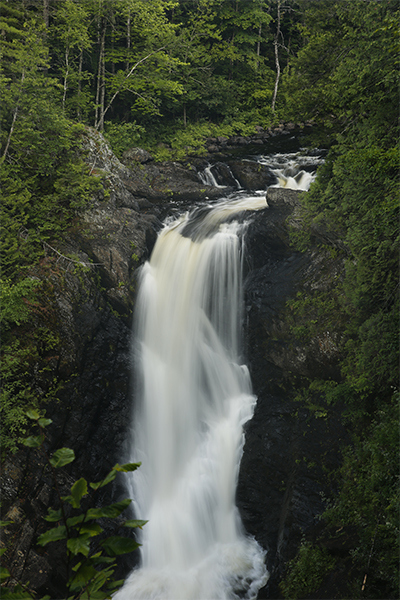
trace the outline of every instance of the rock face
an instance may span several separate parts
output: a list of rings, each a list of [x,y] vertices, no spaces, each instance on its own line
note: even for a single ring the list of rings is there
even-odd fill
[[[273,185],[276,181],[276,177],[266,165],[262,165],[259,163],[251,161],[229,161],[229,165],[233,174],[240,184],[243,189],[255,190],[264,189],[268,186]]]
[[[247,354],[255,393],[258,399],[253,419],[248,423],[237,491],[237,501],[245,527],[268,552],[267,563],[271,576],[265,590],[260,591],[259,598],[280,598],[278,584],[288,559],[292,558],[304,532],[315,526],[323,509],[322,494],[329,492],[324,469],[330,470],[338,466],[338,452],[346,437],[346,433],[336,418],[328,420],[314,415],[300,403],[293,401],[294,391],[302,379],[318,373],[321,378],[338,376],[336,363],[338,357],[333,331],[300,346],[291,332],[289,310],[285,304],[300,291],[309,290],[316,286],[328,289],[342,268],[341,260],[333,265],[324,254],[315,249],[303,254],[294,250],[289,243],[286,221],[299,206],[299,191],[270,188],[267,194],[268,208],[255,215],[247,232],[246,247],[250,262],[246,283]]]
[[[64,446],[73,447],[77,457],[62,483],[66,491],[75,478],[83,476],[90,481],[98,481],[121,458],[130,421],[131,407],[130,358],[131,319],[137,284],[137,269],[149,256],[164,217],[184,208],[190,203],[222,196],[223,190],[203,185],[196,170],[177,163],[155,163],[137,153],[125,158],[126,165],[117,160],[99,134],[89,131],[85,146],[93,176],[103,176],[104,188],[57,249],[48,248],[48,259],[54,267],[51,272],[53,323],[61,338],[58,357],[53,366],[53,374],[62,384],[58,402],[47,407],[47,415],[55,422],[49,429],[48,450]],[[315,249],[301,255],[290,247],[286,221],[289,217],[295,220],[299,203],[298,193],[269,188],[267,199],[269,207],[253,216],[247,232],[246,323],[248,361],[258,401],[253,420],[248,423],[237,492],[237,502],[246,528],[268,551],[267,559],[271,577],[266,589],[260,591],[260,598],[279,598],[277,585],[286,561],[292,556],[304,530],[313,526],[322,507],[321,492],[328,491],[323,468],[335,466],[338,446],[345,434],[334,420],[326,421],[311,415],[292,400],[296,381],[318,371],[322,377],[335,376],[337,355],[334,331],[303,345],[295,341],[289,326],[287,303],[299,290],[330,285],[342,267],[339,261],[327,270],[324,254]],[[35,543],[44,526],[42,518],[54,500],[51,478],[33,452],[25,449],[4,462],[2,475],[4,516],[15,522],[6,529],[4,543],[9,546],[8,558],[16,573],[41,593],[61,598],[62,555],[48,546],[38,553]],[[266,188],[272,182],[268,170],[254,171],[254,162],[241,166],[238,162],[230,170],[243,186],[252,189]],[[103,501],[119,500],[124,491],[117,482]],[[129,565],[121,563],[121,576],[125,575]]]

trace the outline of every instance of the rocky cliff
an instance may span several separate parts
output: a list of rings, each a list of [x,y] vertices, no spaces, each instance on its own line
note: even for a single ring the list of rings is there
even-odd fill
[[[75,450],[77,459],[65,477],[65,490],[78,475],[95,482],[122,456],[131,413],[130,351],[132,314],[137,283],[137,268],[148,258],[164,217],[185,209],[192,203],[221,196],[221,189],[203,185],[195,164],[155,163],[146,155],[132,153],[124,158],[126,165],[117,160],[99,134],[89,131],[85,145],[86,157],[93,176],[102,177],[103,189],[57,248],[46,248],[52,272],[46,271],[51,290],[48,301],[53,316],[46,326],[57,330],[60,342],[51,364],[52,374],[60,383],[59,401],[47,406],[47,416],[54,420],[49,432],[48,450],[67,445]],[[246,317],[247,355],[258,402],[253,420],[248,424],[237,492],[237,501],[246,529],[266,548],[271,579],[259,598],[279,598],[278,583],[286,561],[292,556],[305,530],[313,527],[322,508],[321,494],[328,492],[325,471],[336,466],[338,449],[345,434],[337,421],[315,416],[293,400],[296,387],[303,379],[317,371],[322,377],[335,376],[337,356],[334,331],[302,344],[294,338],[287,302],[299,291],[319,286],[327,290],[342,269],[341,261],[328,263],[326,253],[314,248],[303,254],[293,250],[289,243],[287,220],[295,222],[300,199],[297,192],[268,188],[268,208],[253,215],[247,231],[246,246]],[[4,461],[2,475],[4,517],[15,522],[6,528],[4,542],[9,548],[9,559],[16,575],[41,592],[58,598],[63,556],[56,549],[36,549],[35,540],[44,527],[42,518],[53,501],[51,478],[33,452],[27,449]],[[247,190],[272,184],[271,173],[234,159],[224,181],[223,166],[218,170],[226,193],[233,188],[232,173]],[[113,500],[119,499],[124,492],[119,482],[112,489]],[[122,576],[131,565],[124,563],[120,565]]]

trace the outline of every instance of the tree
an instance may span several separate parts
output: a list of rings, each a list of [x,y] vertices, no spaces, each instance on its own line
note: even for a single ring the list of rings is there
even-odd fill
[[[77,87],[75,101],[78,117],[81,113],[82,95],[82,71],[83,53],[91,48],[92,42],[90,38],[89,29],[90,22],[88,11],[82,6],[70,0],[58,4],[52,31],[56,41],[62,43],[62,59],[61,69],[63,76],[63,85],[62,108],[64,112],[66,106],[67,94],[71,78]],[[74,51],[78,52],[74,56]]]
[[[102,10],[99,14],[99,62],[97,84],[95,128],[103,130],[105,117],[118,97],[133,94],[136,98],[133,107],[134,111],[158,113],[159,96],[181,94],[181,88],[174,78],[174,70],[180,61],[172,56],[171,50],[174,42],[175,27],[169,22],[166,13],[177,3],[158,0],[123,0],[115,4],[109,0],[102,5]],[[110,49],[106,48],[106,39],[108,26],[112,31],[114,46]],[[106,69],[107,64],[112,66],[111,72]]]
[[[2,139],[2,155],[1,159],[3,163],[7,155],[18,119],[24,118],[29,109],[28,105],[32,98],[42,94],[43,87],[48,87],[48,82],[41,74],[48,66],[48,48],[43,42],[43,26],[32,20],[24,30],[21,26],[22,12],[4,5],[2,26],[3,48],[3,60],[1,76],[3,86],[2,131],[8,131],[7,137]]]

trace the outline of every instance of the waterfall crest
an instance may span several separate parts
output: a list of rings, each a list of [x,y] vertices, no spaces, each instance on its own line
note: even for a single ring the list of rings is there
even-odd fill
[[[141,535],[142,566],[131,574],[123,587],[113,598],[120,600],[220,600],[256,598],[258,589],[266,583],[268,576],[264,564],[264,553],[254,539],[245,535],[235,503],[235,491],[244,438],[243,426],[252,416],[255,403],[248,370],[241,358],[241,318],[242,296],[241,265],[241,225],[231,218],[236,212],[266,207],[265,199],[256,196],[218,204],[200,215],[188,214],[165,226],[158,239],[150,261],[143,266],[136,311],[135,356],[138,385],[132,441],[134,448],[129,460],[142,461],[142,467],[132,475],[130,492],[135,501],[138,518],[148,520]]]

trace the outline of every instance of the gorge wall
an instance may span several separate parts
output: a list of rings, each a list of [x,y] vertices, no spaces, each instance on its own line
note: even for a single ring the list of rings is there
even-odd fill
[[[145,152],[134,152],[126,156],[124,165],[115,157],[99,134],[88,131],[86,146],[87,160],[94,176],[103,176],[103,190],[57,248],[47,248],[47,257],[53,266],[49,279],[52,320],[45,326],[57,330],[61,341],[54,356],[49,357],[52,373],[62,384],[58,401],[48,405],[46,415],[54,421],[49,430],[48,450],[66,446],[74,448],[77,459],[64,477],[65,491],[78,476],[93,481],[99,480],[122,456],[131,417],[130,349],[132,312],[135,300],[137,268],[149,257],[163,219],[199,201],[217,198],[233,189],[228,173],[225,191],[201,183],[197,170],[208,163],[202,159],[193,160],[191,165],[176,163],[154,163]],[[271,578],[258,598],[280,598],[278,584],[286,563],[294,554],[304,532],[313,528],[323,508],[322,495],[330,491],[325,474],[337,465],[339,449],[346,435],[338,420],[316,416],[294,400],[296,390],[307,377],[319,373],[322,378],[336,375],[337,352],[334,331],[302,344],[294,337],[291,327],[295,324],[287,302],[301,290],[328,289],[341,272],[342,260],[331,261],[329,251],[316,248],[318,240],[328,245],[336,242],[324,238],[324,232],[315,231],[315,243],[305,254],[294,250],[289,241],[288,221],[301,228],[298,212],[299,192],[269,187],[267,195],[268,208],[251,215],[246,237],[245,321],[247,358],[258,401],[253,419],[248,423],[237,491],[237,501],[245,527],[267,551],[267,560]],[[5,461],[2,472],[3,498],[3,517],[15,521],[4,532],[14,573],[35,588],[57,599],[62,571],[62,553],[58,547],[38,549],[34,541],[44,529],[43,517],[54,500],[51,478],[32,451],[25,449]],[[266,189],[273,181],[268,168],[231,158],[230,171],[245,189]],[[104,501],[119,500],[125,494],[122,482],[118,479],[112,487],[112,498],[103,497]],[[133,558],[120,563],[121,577],[132,566]],[[222,180],[225,172],[221,166],[218,171]]]

